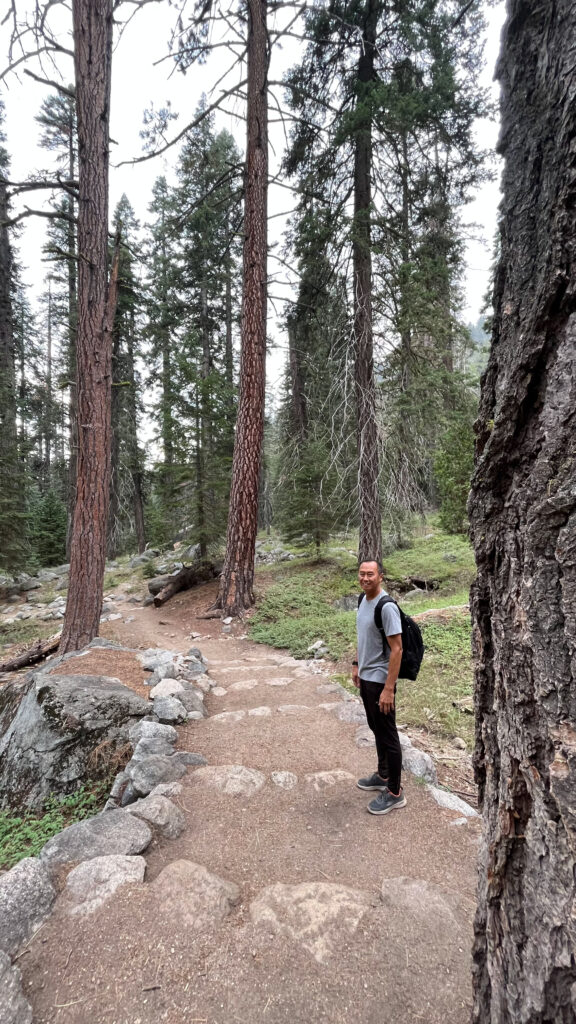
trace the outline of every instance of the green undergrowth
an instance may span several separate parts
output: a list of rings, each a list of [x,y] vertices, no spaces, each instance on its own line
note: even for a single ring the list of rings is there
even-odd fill
[[[474,734],[474,720],[472,715],[463,712],[454,704],[471,697],[473,690],[473,672],[471,654],[471,630],[469,615],[457,615],[445,624],[429,624],[423,628],[425,656],[417,681],[403,681],[399,682],[398,720],[412,726],[428,728],[430,732],[449,737],[459,736],[466,742],[468,750],[472,749]]]
[[[430,535],[415,538],[411,547],[397,550],[384,558],[385,579],[399,582],[413,576],[427,580],[437,590],[447,593],[469,587],[475,575],[475,564],[471,545],[463,536],[451,535],[435,530]]]
[[[281,648],[286,648],[297,658],[305,657],[309,646],[320,639],[324,641],[333,659],[341,658],[350,650],[354,640],[354,613],[339,611],[332,606],[335,600],[354,592],[355,570],[343,571],[336,562],[309,562],[287,563],[286,567],[274,573],[276,580],[257,604],[257,608],[250,624],[250,636],[254,641]]]
[[[110,787],[110,780],[105,780],[89,787],[85,786],[73,794],[62,797],[51,796],[47,802],[42,813],[25,812],[20,814],[7,810],[0,810],[0,869],[8,870],[23,858],[37,855],[48,840],[67,826],[97,813],[103,806],[106,801]]]
[[[6,649],[16,644],[27,644],[39,639],[43,639],[57,632],[62,624],[56,621],[42,622],[37,619],[19,620],[10,625],[0,623],[0,654]]]

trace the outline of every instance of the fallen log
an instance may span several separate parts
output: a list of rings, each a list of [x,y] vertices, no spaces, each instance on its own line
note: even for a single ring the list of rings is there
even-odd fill
[[[10,659],[0,663],[0,672],[11,672],[28,665],[33,664],[41,660],[53,651],[57,649],[60,641],[61,634],[57,633],[47,638],[36,641],[18,655]]]
[[[154,596],[154,605],[158,608],[163,606],[176,593],[213,579],[219,575],[222,567],[209,561],[182,568],[175,576],[169,577],[169,582]]]
[[[176,573],[171,574],[165,574],[153,578],[148,581],[148,591],[154,596],[159,593],[169,584],[171,580],[175,578]]]

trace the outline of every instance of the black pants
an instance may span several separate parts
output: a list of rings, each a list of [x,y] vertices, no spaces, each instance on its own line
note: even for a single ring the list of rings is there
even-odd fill
[[[396,725],[395,709],[385,714],[379,710],[379,699],[383,689],[383,684],[360,679],[360,693],[365,709],[368,724],[375,737],[378,760],[378,773],[381,778],[388,779],[388,789],[394,794],[399,794],[401,784],[402,750]]]

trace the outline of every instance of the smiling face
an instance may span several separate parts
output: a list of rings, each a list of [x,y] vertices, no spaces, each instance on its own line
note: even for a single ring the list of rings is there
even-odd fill
[[[369,600],[376,596],[380,590],[383,578],[383,574],[379,571],[377,562],[373,561],[366,561],[360,564],[358,575],[360,586],[364,592],[367,599]]]

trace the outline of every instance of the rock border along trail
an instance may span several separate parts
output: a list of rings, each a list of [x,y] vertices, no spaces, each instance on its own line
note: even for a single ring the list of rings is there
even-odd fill
[[[172,840],[160,831],[141,856],[114,858],[119,881],[111,885],[107,858],[85,862],[71,872],[52,914],[17,960],[35,1024],[231,1024],[236,1021],[248,1024],[383,1024],[465,1024],[470,1012],[470,952],[479,825],[476,819],[463,822],[457,811],[439,807],[422,782],[406,776],[407,807],[383,817],[370,816],[365,809],[371,795],[356,788],[356,777],[374,769],[374,749],[359,744],[357,715],[338,716],[350,697],[311,667],[240,637],[197,638],[215,687],[204,696],[208,717],[178,727],[178,749],[204,755],[205,766],[189,766],[181,779],[163,790],[177,808],[184,827]],[[172,632],[173,644],[183,651],[190,642]]]

